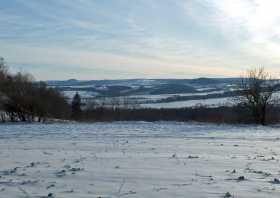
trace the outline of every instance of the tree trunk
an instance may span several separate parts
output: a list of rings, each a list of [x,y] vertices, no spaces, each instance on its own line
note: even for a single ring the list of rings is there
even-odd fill
[[[266,105],[263,105],[261,111],[261,123],[262,125],[266,125]]]

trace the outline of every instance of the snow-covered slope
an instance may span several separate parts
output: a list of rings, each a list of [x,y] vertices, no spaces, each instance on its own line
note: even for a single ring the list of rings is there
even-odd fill
[[[119,123],[71,124],[51,124],[47,125],[35,124],[31,125],[15,124],[0,125],[0,197],[10,198],[29,197],[33,198],[46,197],[73,198],[120,197],[134,197],[141,198],[146,197],[163,198],[178,197],[199,198],[223,197],[228,192],[238,198],[250,198],[279,197],[280,191],[278,179],[279,178],[280,128],[276,126],[272,127],[218,125],[168,122],[149,123],[143,122],[123,122]]]

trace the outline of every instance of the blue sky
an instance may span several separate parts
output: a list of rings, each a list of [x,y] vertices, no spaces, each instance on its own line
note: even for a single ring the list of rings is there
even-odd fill
[[[272,0],[118,0],[0,0],[0,56],[3,56],[14,71],[32,72],[36,79],[44,80],[49,79],[67,79],[71,78],[86,79],[152,78],[189,78],[205,76],[210,77],[220,77],[239,76],[247,69],[253,67],[264,66],[271,72],[276,75],[280,72],[280,14],[279,10],[280,2]]]

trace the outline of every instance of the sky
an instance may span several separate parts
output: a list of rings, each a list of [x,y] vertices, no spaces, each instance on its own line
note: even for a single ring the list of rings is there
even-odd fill
[[[53,80],[74,78],[83,80],[96,79],[162,78],[228,77],[237,77],[252,67],[264,67],[275,76],[280,75],[280,1],[276,0],[0,0],[0,56],[4,57],[12,71],[30,72],[39,80]]]

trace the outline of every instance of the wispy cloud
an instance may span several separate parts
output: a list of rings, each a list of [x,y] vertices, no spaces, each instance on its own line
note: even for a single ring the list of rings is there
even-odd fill
[[[0,55],[5,57],[15,65],[21,65],[31,71],[35,69],[37,78],[53,78],[52,72],[40,74],[35,65],[42,65],[50,67],[63,68],[68,67],[75,75],[80,68],[79,78],[89,78],[88,71],[99,73],[94,78],[167,77],[222,76],[236,76],[248,67],[255,65],[263,65],[278,73],[276,65],[280,63],[279,57],[280,45],[280,15],[277,9],[280,3],[270,0],[225,0],[221,1],[211,0],[169,0],[163,1],[147,0],[132,1],[128,0],[112,1],[114,0],[102,1],[80,0],[75,1],[61,0],[40,1],[36,0],[17,0],[10,2],[1,2],[0,15]],[[61,71],[61,78],[70,77]]]
[[[195,4],[187,3],[185,5],[186,14],[192,18],[206,29],[214,29],[217,34],[223,37],[219,40],[224,40],[225,44],[228,43],[229,50],[234,50],[232,53],[232,57],[236,56],[237,58],[246,59],[247,64],[256,65],[262,65],[270,67],[270,69],[277,69],[274,64],[279,64],[279,58],[280,43],[278,42],[280,37],[280,14],[277,8],[280,4],[275,1],[267,0],[237,0],[233,1],[229,0],[220,1],[210,0],[198,0]],[[196,11],[204,9],[208,11],[199,15]],[[223,50],[228,48],[220,48]],[[236,65],[237,67],[241,65]]]

